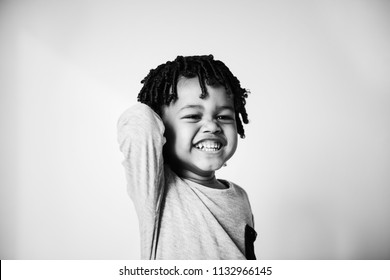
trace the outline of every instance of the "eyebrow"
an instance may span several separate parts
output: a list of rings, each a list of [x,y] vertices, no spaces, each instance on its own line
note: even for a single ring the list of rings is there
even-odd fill
[[[225,105],[227,106],[222,106],[218,107],[219,111],[226,110],[228,110],[235,111],[233,106]]]
[[[187,109],[203,109],[203,106],[199,105],[187,105],[183,107],[178,111],[181,111]]]
[[[183,107],[178,111],[181,111],[187,109],[203,109],[203,106],[199,105],[187,105]],[[217,107],[218,111],[227,110],[229,110],[234,111],[234,107],[232,106],[226,105],[224,106],[219,106]]]

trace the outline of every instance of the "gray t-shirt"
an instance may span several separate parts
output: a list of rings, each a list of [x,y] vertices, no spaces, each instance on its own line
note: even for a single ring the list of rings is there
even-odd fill
[[[246,192],[240,187],[230,182],[223,182],[230,187],[226,189],[213,189],[179,177],[163,161],[163,146],[165,142],[164,131],[164,126],[160,117],[146,105],[139,103],[124,112],[118,122],[118,141],[125,158],[123,162],[126,174],[128,192],[135,205],[139,221],[141,240],[141,259],[247,259],[249,251],[253,251],[253,244],[256,234],[253,229],[253,221],[252,212]]]

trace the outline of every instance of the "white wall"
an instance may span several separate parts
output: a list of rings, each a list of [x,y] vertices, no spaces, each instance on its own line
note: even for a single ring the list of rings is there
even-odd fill
[[[390,53],[390,3],[386,1],[225,1],[83,1],[15,0],[0,2],[0,176],[0,259],[139,259],[138,225],[133,206],[126,193],[124,175],[121,164],[122,157],[116,144],[116,121],[121,112],[136,100],[136,96],[141,87],[140,81],[150,69],[179,55],[212,54],[226,63],[252,93],[247,103],[251,122],[247,127],[247,138],[241,141],[238,152],[219,175],[242,185],[250,195],[258,236],[256,252],[261,259],[390,259]]]

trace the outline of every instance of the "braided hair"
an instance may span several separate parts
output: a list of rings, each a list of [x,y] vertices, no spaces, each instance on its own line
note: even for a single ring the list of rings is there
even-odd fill
[[[138,96],[138,101],[147,105],[152,108],[155,112],[161,116],[161,107],[175,101],[178,97],[177,90],[177,84],[179,77],[191,78],[198,77],[202,93],[199,97],[203,99],[209,96],[205,85],[216,86],[220,85],[224,87],[228,95],[233,96],[237,129],[238,134],[243,138],[245,137],[244,129],[242,123],[248,124],[248,117],[245,106],[249,91],[241,87],[239,80],[235,77],[224,63],[218,60],[214,60],[213,55],[204,55],[200,56],[179,56],[173,61],[169,61],[164,64],[159,65],[156,69],[152,69],[149,73],[141,82],[143,86]]]

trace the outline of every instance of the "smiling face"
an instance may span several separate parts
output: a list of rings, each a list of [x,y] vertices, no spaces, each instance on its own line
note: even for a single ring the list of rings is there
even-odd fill
[[[173,170],[179,175],[184,178],[198,180],[209,179],[214,176],[214,171],[222,167],[225,162],[234,154],[237,146],[237,132],[234,107],[233,102],[233,98],[227,95],[225,88],[221,86],[215,87],[206,85],[208,94],[204,99],[200,99],[201,90],[198,78],[187,78],[181,77],[178,82],[177,87],[178,99],[167,106],[163,106],[162,111],[162,118],[166,128],[165,134],[167,141],[164,147],[165,158]]]

